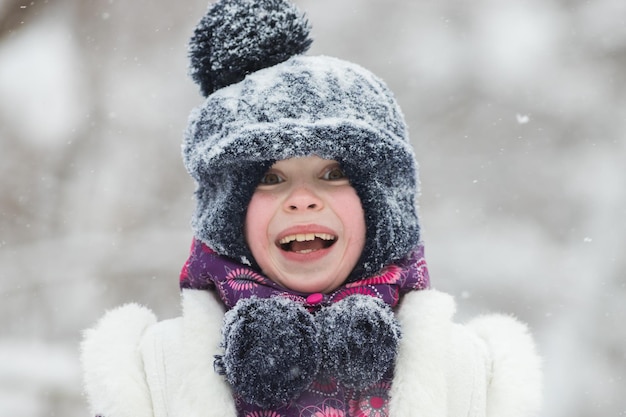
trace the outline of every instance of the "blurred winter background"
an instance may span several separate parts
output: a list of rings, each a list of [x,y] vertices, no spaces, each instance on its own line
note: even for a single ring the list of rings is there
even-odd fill
[[[311,53],[338,56],[364,65],[387,81],[404,108],[422,170],[421,213],[433,285],[457,296],[460,320],[485,311],[509,311],[530,324],[545,360],[545,417],[626,416],[626,60],[626,2],[622,0],[514,0],[500,1],[296,0],[309,15],[315,40]],[[0,0],[0,416],[89,416],[82,395],[77,349],[82,330],[113,306],[134,300],[148,305],[164,319],[178,314],[178,273],[186,257],[191,236],[188,220],[193,209],[193,185],[180,162],[180,143],[188,112],[202,99],[186,72],[186,41],[208,4],[203,0],[179,2],[161,1]]]

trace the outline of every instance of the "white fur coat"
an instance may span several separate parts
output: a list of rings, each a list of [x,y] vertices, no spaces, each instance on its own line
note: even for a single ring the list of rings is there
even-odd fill
[[[397,313],[403,332],[391,391],[390,417],[529,417],[538,415],[541,398],[541,382],[540,361],[526,326],[511,317],[498,315],[482,316],[464,325],[451,322],[456,306],[450,296],[433,290],[408,293],[403,299]],[[209,291],[183,290],[183,317],[158,322],[151,311],[135,304],[129,304],[108,312],[93,329],[87,330],[82,345],[82,357],[86,392],[93,414],[109,417],[236,417],[236,412],[229,386],[213,369],[213,355],[219,353],[220,332],[224,310],[220,302]]]

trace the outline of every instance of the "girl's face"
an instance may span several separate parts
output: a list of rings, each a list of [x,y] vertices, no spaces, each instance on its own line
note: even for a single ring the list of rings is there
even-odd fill
[[[277,161],[263,177],[252,197],[246,214],[245,227],[245,237],[252,254],[266,276],[282,286],[303,293],[328,293],[341,285],[355,266],[364,247],[366,230],[363,210],[358,196],[336,161],[323,159],[316,156],[301,157]]]

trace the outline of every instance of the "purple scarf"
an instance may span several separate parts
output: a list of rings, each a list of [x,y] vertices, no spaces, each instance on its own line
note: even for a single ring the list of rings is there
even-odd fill
[[[398,304],[402,295],[413,290],[421,290],[429,287],[429,276],[422,245],[418,246],[406,259],[385,268],[378,275],[347,283],[328,294],[315,293],[306,294],[286,289],[248,267],[220,255],[195,238],[191,247],[191,253],[181,272],[180,279],[180,289],[216,290],[224,304],[230,309],[240,300],[253,296],[264,298],[275,296],[287,297],[300,303],[312,313],[327,305],[334,303],[352,294],[362,294],[378,297],[393,308]],[[310,387],[302,393],[296,402],[271,410],[264,410],[243,401],[235,395],[235,401],[239,417],[388,417],[388,408],[389,392],[393,378],[392,368],[381,380],[372,386],[360,391],[346,388],[333,379],[316,379]]]
[[[421,290],[429,287],[429,276],[424,254],[423,246],[419,246],[406,258],[398,263],[384,268],[378,275],[347,283],[328,294],[315,293],[307,294],[287,289],[275,283],[268,278],[256,272],[250,268],[218,254],[199,240],[193,239],[190,255],[181,272],[180,279],[180,289],[217,290],[223,302],[230,310],[239,299],[255,296],[262,298],[277,296],[287,297],[301,303],[312,312],[322,307],[336,302],[352,294],[364,294],[379,298],[392,307],[396,306],[404,293],[414,290]]]

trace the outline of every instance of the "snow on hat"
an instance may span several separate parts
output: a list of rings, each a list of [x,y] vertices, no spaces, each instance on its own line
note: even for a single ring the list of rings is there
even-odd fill
[[[245,241],[243,230],[247,206],[261,177],[274,162],[285,159],[313,155],[338,161],[361,199],[366,221],[366,244],[360,260],[351,277],[374,274],[387,265],[408,255],[419,244],[420,234],[416,204],[418,190],[417,167],[402,113],[391,92],[381,80],[361,66],[331,57],[302,55],[310,45],[308,21],[293,5],[284,0],[218,0],[210,8],[197,27],[190,43],[191,75],[200,86],[207,100],[191,112],[183,146],[183,157],[186,168],[197,183],[197,207],[191,223],[196,237],[220,254],[257,267]]]

